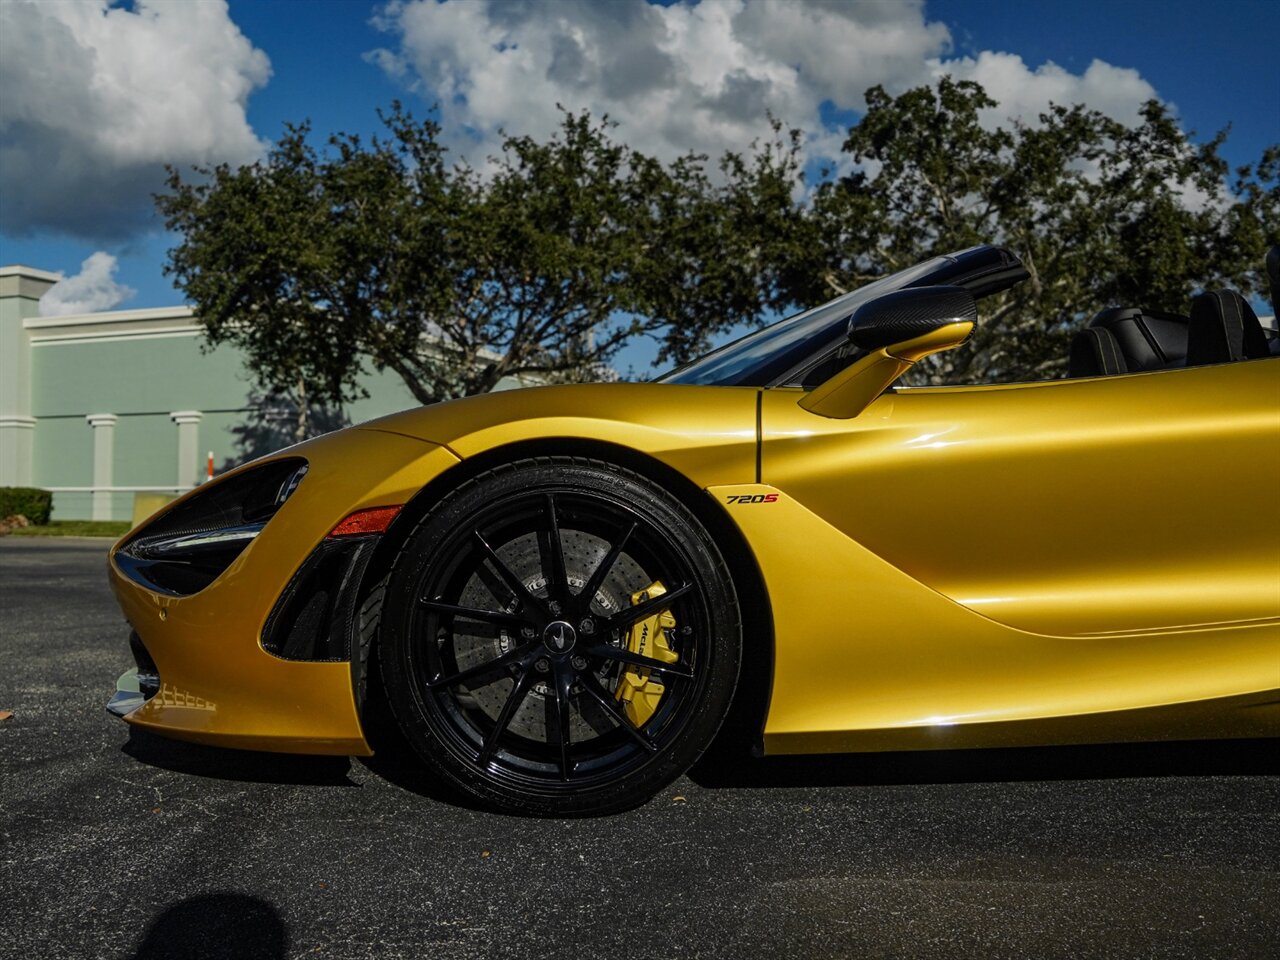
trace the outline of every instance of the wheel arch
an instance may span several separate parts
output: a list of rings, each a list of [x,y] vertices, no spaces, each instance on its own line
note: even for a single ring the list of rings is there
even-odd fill
[[[429,481],[405,506],[384,535],[368,565],[361,584],[358,610],[378,609],[381,604],[380,591],[405,541],[437,502],[473,478],[501,464],[540,457],[579,457],[612,463],[635,472],[671,494],[697,518],[715,542],[728,566],[739,605],[744,645],[741,670],[731,709],[716,743],[760,752],[773,679],[774,637],[772,609],[754,552],[742,533],[716,501],[683,474],[654,457],[623,445],[592,439],[566,437],[523,440],[498,446],[464,459]],[[366,681],[378,673],[367,668],[371,660],[374,629],[361,629],[357,638],[361,648],[352,650],[353,685],[358,709],[364,714]]]

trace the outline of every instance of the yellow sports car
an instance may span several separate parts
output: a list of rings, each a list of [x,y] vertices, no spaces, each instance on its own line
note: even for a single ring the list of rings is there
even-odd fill
[[[979,247],[931,260],[753,333],[653,382],[558,386],[492,394],[404,412],[285,449],[199,487],[127,535],[111,552],[110,579],[130,626],[136,667],[121,678],[109,709],[140,729],[204,743],[264,750],[361,755],[371,752],[362,723],[369,697],[384,697],[424,764],[493,809],[557,815],[614,811],[642,802],[687,769],[717,734],[734,700],[764,754],[923,749],[1176,738],[1276,736],[1280,720],[1280,345],[1236,293],[1205,292],[1184,318],[1131,307],[1105,311],[1072,342],[1069,379],[1012,384],[906,388],[893,385],[920,358],[961,345],[981,318],[976,302],[1027,277],[1017,258],[1000,248]]]

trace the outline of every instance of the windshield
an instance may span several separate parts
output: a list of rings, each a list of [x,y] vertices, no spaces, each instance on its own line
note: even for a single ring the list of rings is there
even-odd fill
[[[676,384],[766,387],[792,380],[807,367],[846,341],[849,317],[865,302],[906,287],[954,284],[967,287],[976,298],[1006,288],[1027,275],[1019,262],[1005,250],[981,245],[952,255],[937,257],[875,281],[824,304],[776,322],[740,338],[657,378],[657,382]]]

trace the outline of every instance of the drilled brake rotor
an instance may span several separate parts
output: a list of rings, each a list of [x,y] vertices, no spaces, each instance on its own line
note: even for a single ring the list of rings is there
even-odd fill
[[[460,622],[454,626],[453,641],[457,666],[462,669],[491,661],[523,641],[518,629]],[[616,561],[591,602],[592,613],[606,617],[633,603],[633,596],[648,589],[655,579],[626,551]],[[567,581],[574,592],[580,591],[610,549],[609,542],[588,532],[561,528],[561,539]],[[534,596],[545,599],[548,590],[536,533],[528,533],[497,548],[498,555]],[[510,733],[537,741],[548,740],[548,712],[554,699],[547,682],[536,682],[507,727]],[[485,566],[472,575],[465,584],[458,602],[465,606],[492,610],[496,605],[513,612],[517,605],[508,588]],[[570,692],[574,707],[570,714],[570,732],[573,742],[582,742],[608,733],[616,726],[593,699],[583,695],[578,683]],[[496,719],[516,680],[506,677],[460,693],[459,701],[469,704]],[[603,662],[596,673],[606,691],[617,691],[617,669]],[[622,636],[612,641],[620,647],[629,644],[629,636]],[[650,700],[662,690],[656,686],[649,688]],[[650,707],[644,713],[645,720],[653,712]]]

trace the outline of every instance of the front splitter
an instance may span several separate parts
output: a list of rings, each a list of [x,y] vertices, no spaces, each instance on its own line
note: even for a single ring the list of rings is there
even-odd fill
[[[134,667],[121,674],[116,683],[116,691],[106,705],[106,710],[111,714],[122,719],[145,704],[155,694],[158,681],[150,675],[141,676],[138,668]]]

